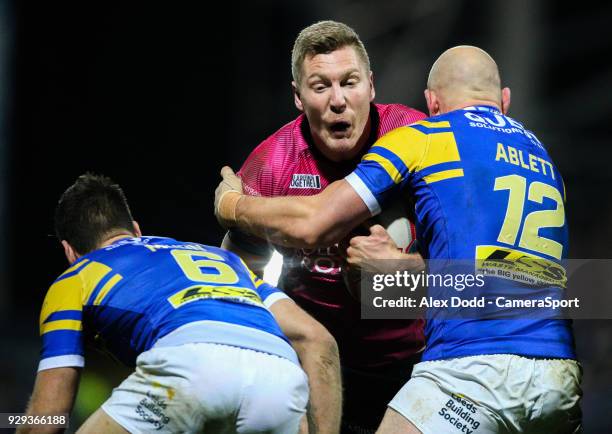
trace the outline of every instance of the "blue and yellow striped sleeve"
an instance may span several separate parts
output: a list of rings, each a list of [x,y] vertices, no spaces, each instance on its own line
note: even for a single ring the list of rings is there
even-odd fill
[[[276,301],[283,299],[290,299],[284,292],[277,288],[271,285],[264,281],[260,278],[253,272],[249,269],[245,262],[241,258],[242,265],[248,270],[250,278],[258,294],[266,308],[270,308]]]
[[[81,267],[85,265],[86,261],[81,261],[67,271],[54,282],[47,292],[40,314],[40,332],[42,339],[41,359],[38,370],[40,371],[53,368],[74,366],[79,367],[84,366],[82,334],[82,282],[78,272]]]
[[[398,128],[381,137],[371,148],[354,171],[345,178],[352,186],[364,201],[373,215],[380,213],[380,204],[391,191],[399,185],[404,183],[423,159],[427,149],[428,136],[417,129],[408,126]]]
[[[393,130],[378,140],[364,157],[354,172],[345,178],[364,201],[374,216],[381,211],[380,205],[398,185],[403,186],[412,179],[429,184],[464,176],[456,140],[449,121],[431,121],[423,120],[410,125]]]

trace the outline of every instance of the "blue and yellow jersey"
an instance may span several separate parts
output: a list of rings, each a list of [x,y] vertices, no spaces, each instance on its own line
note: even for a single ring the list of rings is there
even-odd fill
[[[124,238],[80,258],[54,282],[48,291],[40,314],[40,329],[43,345],[39,370],[59,367],[84,365],[83,341],[91,338],[128,366],[134,365],[136,356],[154,346],[169,346],[192,342],[207,342],[238,346],[271,353],[296,361],[297,357],[268,309],[276,300],[286,297],[282,292],[258,279],[236,255],[218,248],[157,237]]]
[[[520,123],[488,106],[476,106],[454,111],[393,130],[376,142],[354,172],[346,178],[374,214],[380,212],[381,205],[394,191],[404,188],[412,194],[416,201],[417,233],[424,258],[441,261],[462,260],[531,261],[553,267],[567,255],[568,233],[564,209],[565,191],[562,178],[541,142]],[[429,345],[423,358],[427,360],[482,354],[507,353],[538,357],[574,358],[571,324],[567,321],[545,319],[535,320],[440,320],[432,319],[427,322],[426,331]],[[525,291],[526,284],[509,280],[504,283],[503,290]],[[551,289],[557,291],[557,281],[548,279]]]

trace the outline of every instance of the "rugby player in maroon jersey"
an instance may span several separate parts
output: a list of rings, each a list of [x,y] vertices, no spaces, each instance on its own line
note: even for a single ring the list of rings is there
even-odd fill
[[[426,118],[424,113],[400,104],[374,104],[375,90],[367,52],[355,31],[341,22],[323,21],[305,28],[296,39],[292,55],[293,92],[296,106],[302,114],[266,139],[251,153],[239,172],[245,193],[270,197],[290,195],[313,195],[319,193],[329,184],[348,175],[373,143],[390,130]],[[410,377],[413,364],[419,361],[424,342],[422,320],[360,320],[360,303],[347,291],[342,276],[343,254],[336,245],[320,249],[290,249],[277,247],[283,258],[283,268],[279,284],[298,304],[325,325],[339,343],[345,393],[342,432],[374,432],[382,419],[388,402]],[[240,254],[252,269],[260,274],[275,248],[266,241],[232,230],[225,237],[223,247]]]

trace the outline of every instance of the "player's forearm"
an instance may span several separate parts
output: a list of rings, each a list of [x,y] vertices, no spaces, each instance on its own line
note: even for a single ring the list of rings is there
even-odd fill
[[[267,250],[271,253],[264,255],[260,255],[248,252],[240,245],[232,241],[228,232],[222,241],[221,248],[232,252],[240,256],[246,265],[258,276],[262,278],[265,266],[268,264],[272,255],[272,250]]]
[[[402,262],[402,269],[410,272],[415,273],[425,270],[426,266],[425,262],[423,258],[420,253],[402,253],[400,258]]]
[[[316,218],[317,208],[316,199],[309,197],[300,198],[292,197],[263,198],[248,196],[243,196],[237,204],[236,211],[236,224],[239,229],[268,240],[276,244],[292,247],[313,247],[325,237],[330,228],[320,225]]]
[[[350,261],[354,264],[371,273],[383,273],[392,274],[398,271],[406,271],[410,273],[418,273],[426,269],[426,265],[422,256],[418,253],[403,253],[399,252],[392,258],[382,260],[377,258],[369,261],[366,260],[362,263],[355,263],[355,261]]]
[[[68,418],[72,408],[72,402],[68,403],[59,398],[58,402],[46,401],[42,401],[34,396],[33,395],[26,411],[26,416],[45,416],[45,417],[64,416]],[[49,425],[37,424],[35,425],[21,425],[16,429],[16,434],[56,434],[63,433],[65,428]]]
[[[294,346],[299,355],[302,366],[309,378],[310,398],[308,412],[308,427],[310,433],[334,434],[339,433],[342,407],[342,392],[340,366],[337,346],[333,337],[329,336],[328,338],[300,343]]]
[[[329,246],[341,240],[355,226],[369,217],[370,213],[364,203],[350,185],[344,179],[333,183],[320,193],[312,196],[295,196],[268,198],[243,196],[238,200],[234,209],[234,223],[242,230],[267,239],[276,244],[299,248]]]
[[[65,428],[51,425],[45,425],[39,423],[35,425],[20,425],[15,432],[17,434],[61,434],[65,432]],[[51,416],[59,413],[32,413],[28,412],[27,415],[36,416]]]
[[[39,416],[58,416],[63,415],[68,416],[72,409],[78,385],[79,371],[77,368],[56,368],[39,372],[35,383],[34,390],[26,411],[26,415]],[[59,427],[40,425],[34,426],[21,426],[15,431],[19,434],[33,433],[40,434],[47,434],[64,433],[64,428]]]

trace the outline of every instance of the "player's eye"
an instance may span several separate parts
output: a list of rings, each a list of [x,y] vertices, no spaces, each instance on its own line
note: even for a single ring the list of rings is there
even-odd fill
[[[359,81],[357,78],[349,78],[343,82],[343,85],[351,87],[357,85]]]
[[[321,83],[319,83],[314,85],[313,84],[312,89],[316,92],[320,92],[324,91],[327,87],[327,86]]]

